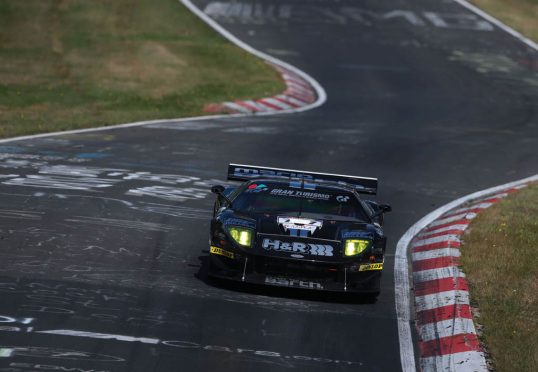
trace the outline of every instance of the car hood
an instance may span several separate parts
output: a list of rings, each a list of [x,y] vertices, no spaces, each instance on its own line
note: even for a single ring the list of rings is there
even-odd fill
[[[254,228],[257,234],[282,235],[280,236],[333,240],[340,240],[352,237],[374,239],[375,233],[377,228],[375,225],[349,217],[316,214],[283,213],[276,214],[239,212],[230,211],[221,217],[226,225],[241,225],[247,227]]]

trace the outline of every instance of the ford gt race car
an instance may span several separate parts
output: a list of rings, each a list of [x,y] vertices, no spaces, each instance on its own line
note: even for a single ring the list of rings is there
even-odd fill
[[[251,283],[327,291],[368,293],[374,296],[379,295],[386,240],[382,227],[384,213],[391,210],[391,206],[361,199],[358,194],[377,194],[377,179],[234,164],[229,164],[227,180],[243,182],[235,187],[213,186],[211,190],[217,195],[210,232],[209,276]]]

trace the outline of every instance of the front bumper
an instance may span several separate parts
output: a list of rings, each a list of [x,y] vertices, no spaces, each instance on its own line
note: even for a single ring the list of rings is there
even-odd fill
[[[213,253],[209,257],[209,275],[213,277],[248,283],[293,288],[338,292],[378,293],[380,289],[381,270],[358,271],[359,266],[369,263],[347,262],[340,263],[313,261],[302,261],[277,257],[270,257],[250,254],[250,255],[234,253],[233,256]]]

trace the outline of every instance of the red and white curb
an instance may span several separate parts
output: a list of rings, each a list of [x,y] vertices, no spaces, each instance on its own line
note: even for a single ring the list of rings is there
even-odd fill
[[[233,102],[226,102],[219,104],[209,104],[204,110],[207,112],[225,112],[250,114],[271,113],[291,110],[308,106],[312,104],[317,100],[318,96],[315,89],[308,80],[288,69],[271,62],[266,62],[271,66],[280,72],[281,76],[285,82],[287,88],[283,93],[275,96],[262,98],[254,100],[237,100]]]
[[[259,100],[241,101],[242,105],[237,102],[224,102],[230,105],[222,110],[208,110],[227,112],[226,114],[211,114],[204,116],[149,120],[112,125],[104,127],[91,128],[54,132],[0,139],[0,143],[6,143],[65,135],[106,131],[144,126],[163,124],[172,121],[176,123],[209,120],[215,119],[238,118],[253,115],[272,115],[296,113],[313,109],[320,106],[326,102],[327,96],[322,86],[313,78],[305,72],[288,63],[269,55],[250,46],[233,35],[208,16],[189,0],[177,0],[209,26],[222,36],[240,48],[270,64],[280,72],[288,88],[281,94],[273,97],[263,98]]]
[[[508,195],[527,185],[516,186],[470,201],[463,206],[448,211],[421,230],[411,243],[412,264],[415,300],[416,322],[421,371],[487,371],[487,365],[477,337],[470,306],[468,286],[464,274],[459,267],[461,238],[471,221],[483,210],[488,208]]]
[[[469,290],[464,274],[459,266],[461,238],[470,223],[480,212],[498,202],[508,195],[538,180],[538,174],[525,179],[474,193],[459,199],[440,208],[426,216],[409,229],[399,241],[397,247],[395,264],[396,288],[396,307],[398,322],[402,368],[406,372],[415,370],[415,360],[410,326],[414,317],[418,340],[418,358],[420,371],[487,371],[486,359],[479,343],[471,312]],[[409,297],[408,252],[411,256],[415,317],[410,312],[411,305]]]
[[[326,95],[325,91],[319,83],[309,75],[303,71],[285,62],[256,49],[243,42],[226,30],[197,7],[189,0],[178,0],[185,6],[221,35],[242,49],[260,58],[279,71],[286,84],[286,90],[281,94],[270,97],[250,100],[239,100],[231,102],[216,103],[206,106],[205,111],[210,112],[225,112],[233,114],[251,115],[253,114],[262,115],[299,112],[311,109],[322,105],[326,100]]]

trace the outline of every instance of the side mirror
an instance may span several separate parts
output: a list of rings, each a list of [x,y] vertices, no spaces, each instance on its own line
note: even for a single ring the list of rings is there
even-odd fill
[[[225,187],[221,185],[215,185],[211,187],[211,192],[215,194],[220,195],[224,193]]]
[[[376,202],[372,201],[366,201],[366,202],[372,209],[374,213],[371,215],[371,219],[375,222],[379,223],[381,226],[383,223],[384,218],[383,214],[392,211],[392,207],[390,205],[386,204],[377,204]]]
[[[376,218],[376,217],[380,216],[385,213],[390,212],[392,211],[392,207],[390,205],[386,204],[379,204],[374,212],[374,213],[372,216],[372,218]]]
[[[230,199],[224,194],[225,188],[224,186],[220,185],[215,185],[211,187],[211,192],[217,195],[219,199],[221,199],[225,201],[229,206],[232,206],[232,203]]]
[[[382,212],[383,213],[387,213],[392,211],[392,207],[390,205],[386,204],[380,204],[379,207]]]

